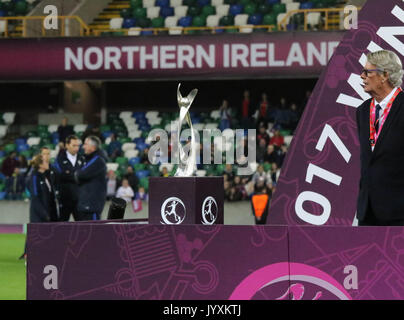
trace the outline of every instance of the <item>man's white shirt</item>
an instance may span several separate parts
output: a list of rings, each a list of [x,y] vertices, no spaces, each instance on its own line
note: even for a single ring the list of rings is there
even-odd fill
[[[386,108],[388,103],[398,88],[396,87],[380,102],[378,102],[375,98],[375,106],[380,105],[381,108],[380,113],[379,119],[379,123],[381,123],[384,117],[384,111]],[[372,146],[372,151],[374,150],[374,146]]]
[[[69,161],[70,161],[73,166],[74,167],[76,163],[77,159],[77,153],[76,155],[72,155],[67,151],[66,150],[67,157]]]

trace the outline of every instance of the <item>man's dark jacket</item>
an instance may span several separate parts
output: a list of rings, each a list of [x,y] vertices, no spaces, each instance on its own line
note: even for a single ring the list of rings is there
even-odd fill
[[[357,203],[357,216],[359,221],[363,220],[368,210],[369,203],[376,218],[383,221],[404,219],[404,93],[400,92],[394,101],[380,133],[373,152],[370,145],[370,130],[369,126],[370,108],[371,99],[364,102],[356,111],[356,117],[359,136],[360,148],[360,161],[361,171],[360,188]]]
[[[79,191],[79,187],[76,182],[74,176],[74,172],[80,168],[84,162],[84,158],[77,154],[77,159],[74,167],[67,156],[67,150],[62,150],[58,155],[56,160],[53,165],[56,169],[59,175],[59,184],[60,182],[59,193],[60,195],[59,200],[61,207],[65,207],[70,208],[75,210],[77,206],[78,200]]]
[[[78,211],[84,213],[101,213],[104,207],[106,199],[106,163],[103,152],[98,150],[89,155],[85,155],[84,162],[81,168],[75,171],[75,179],[79,186]]]

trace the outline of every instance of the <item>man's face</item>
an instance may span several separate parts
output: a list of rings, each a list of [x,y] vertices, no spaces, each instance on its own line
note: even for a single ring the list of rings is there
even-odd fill
[[[361,77],[363,81],[364,85],[364,91],[370,94],[371,94],[378,91],[382,85],[382,77],[379,72],[375,71],[372,71],[367,73],[363,72],[362,71]],[[364,69],[369,70],[374,70],[378,68],[374,65],[367,62],[365,65]]]
[[[66,144],[66,148],[68,152],[72,155],[76,155],[77,154],[80,147],[80,141],[77,139],[72,139],[69,144]]]
[[[83,144],[84,153],[87,155],[92,153],[96,150],[95,146],[91,144],[91,140],[87,138],[85,141],[84,146]]]
[[[50,150],[48,149],[42,149],[41,154],[44,160],[44,162],[49,162],[50,160]]]
[[[63,118],[62,121],[62,126],[66,126],[68,123],[68,119],[67,118]]]

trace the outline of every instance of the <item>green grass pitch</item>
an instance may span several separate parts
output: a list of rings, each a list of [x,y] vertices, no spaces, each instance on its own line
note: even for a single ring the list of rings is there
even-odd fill
[[[26,235],[22,234],[0,234],[0,300],[26,300],[26,269],[24,260],[18,260],[24,249]]]

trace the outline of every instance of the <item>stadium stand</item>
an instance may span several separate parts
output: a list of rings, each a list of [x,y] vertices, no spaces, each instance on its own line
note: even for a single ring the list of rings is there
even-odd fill
[[[109,155],[108,170],[114,171],[118,179],[122,179],[126,172],[128,165],[132,167],[139,180],[139,185],[148,191],[148,176],[173,176],[177,166],[170,163],[170,154],[155,164],[151,164],[148,158],[148,150],[150,146],[149,133],[154,129],[161,129],[170,130],[171,123],[177,119],[178,113],[150,110],[145,112],[138,111],[134,112],[130,111],[113,112],[107,113],[107,123],[99,127],[100,135],[103,142],[102,149]],[[36,129],[28,132],[23,136],[15,137],[13,141],[9,139],[4,140],[0,153],[0,166],[10,153],[15,151],[18,156],[23,156],[29,161],[43,146],[51,149],[51,163],[55,159],[59,151],[59,138],[57,130],[58,124],[37,125]],[[218,109],[210,112],[191,112],[191,118],[202,139],[204,129],[215,129],[219,127],[220,115]],[[229,181],[234,179],[236,175],[237,165],[230,166],[230,170],[223,164],[216,165],[212,164],[203,164],[199,161],[196,176],[206,176],[225,175]],[[292,139],[292,130],[288,129],[279,130],[281,126],[270,122],[264,134],[268,139],[264,147],[265,151],[270,143],[269,139],[276,136],[276,132],[280,133],[285,149],[277,148],[277,157],[283,157],[287,147]],[[246,200],[251,192],[245,189],[253,190],[253,186],[245,188],[248,183],[256,183],[258,178],[246,178],[240,177],[235,195],[234,186],[225,191],[227,200]],[[223,154],[233,146],[228,139],[233,137],[233,130],[229,128],[223,131],[223,135],[225,142],[224,146],[220,148],[221,137],[215,137],[212,141],[216,148]],[[266,179],[270,179],[271,184],[275,185],[274,178],[270,178],[272,163],[264,160],[264,154],[262,158],[256,160],[263,164]],[[10,199],[5,189],[8,179],[4,174],[0,174],[0,199]],[[1,119],[3,124],[0,128],[5,127],[13,123],[15,117],[15,113],[4,113]],[[76,124],[73,128],[76,135],[82,138],[89,127],[85,124]],[[251,167],[255,172],[259,164],[252,163]],[[117,146],[119,152],[115,155],[112,151]],[[26,191],[21,197],[25,198],[29,196]],[[276,161],[277,166],[281,167],[281,162]],[[257,135],[258,141],[263,133]],[[234,119],[238,118],[233,113]]]
[[[0,20],[0,34],[4,34],[7,31],[10,37],[21,37],[23,33],[23,24],[21,20],[14,20],[13,17],[19,17],[27,15],[41,0],[1,0],[0,5],[0,17],[10,19],[4,19]]]
[[[202,32],[206,33],[237,32],[245,33],[276,30],[280,27],[285,30],[314,29],[322,27],[327,30],[340,30],[341,9],[346,4],[346,0],[320,0],[304,1],[282,0],[177,0],[173,1],[165,0],[113,0],[89,26],[95,34],[108,35],[145,35],[166,33],[171,34],[193,34]]]

